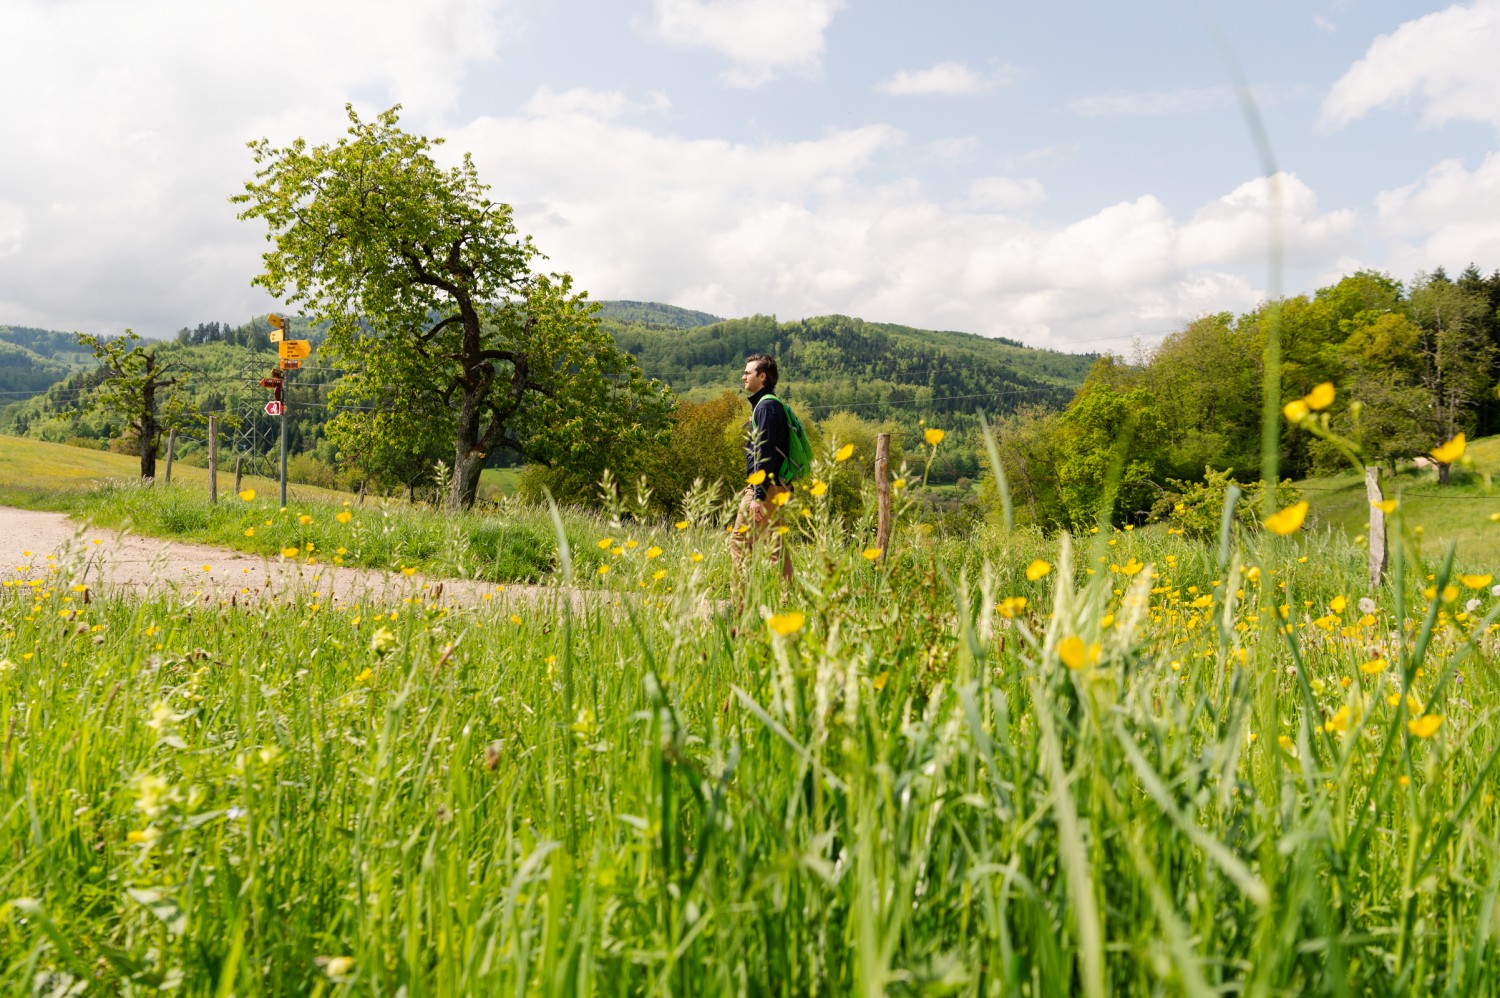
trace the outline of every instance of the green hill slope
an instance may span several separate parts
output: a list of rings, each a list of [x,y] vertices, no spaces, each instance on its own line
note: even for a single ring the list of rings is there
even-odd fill
[[[785,397],[817,411],[848,406],[872,416],[911,411],[925,414],[1006,413],[1025,403],[1065,406],[1096,358],[1029,348],[1012,341],[956,332],[924,330],[835,315],[784,323],[767,316],[729,320],[693,329],[667,330],[614,322],[605,323],[622,348],[635,355],[648,375],[662,379],[687,398],[703,397],[738,388],[738,376],[745,355],[765,351],[778,357]]]
[[[655,302],[642,302],[626,300],[600,300],[600,319],[623,324],[634,324],[657,328],[686,329],[722,322],[723,318],[708,313]]]
[[[1438,486],[1435,471],[1422,471],[1406,465],[1397,476],[1382,475],[1382,488],[1387,498],[1401,497],[1403,515],[1408,525],[1422,528],[1416,539],[1423,557],[1434,564],[1443,556],[1450,541],[1457,543],[1457,565],[1473,570],[1492,571],[1500,578],[1500,522],[1491,521],[1491,515],[1500,515],[1500,492],[1488,485],[1481,474],[1454,472],[1450,485]],[[1350,474],[1310,478],[1297,483],[1318,522],[1355,537],[1367,534],[1369,509],[1362,475]],[[1471,441],[1468,451],[1480,472],[1500,468],[1500,435]]]

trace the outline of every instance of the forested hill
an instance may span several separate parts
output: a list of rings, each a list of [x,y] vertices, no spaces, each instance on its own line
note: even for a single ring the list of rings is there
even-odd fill
[[[738,388],[738,377],[746,355],[762,351],[778,357],[785,397],[811,409],[855,406],[864,414],[881,418],[906,412],[918,416],[945,413],[1007,413],[1026,403],[1061,408],[1069,402],[1096,358],[1029,348],[1015,342],[956,332],[931,331],[834,315],[783,323],[767,316],[728,320],[692,329],[662,329],[611,320],[604,322],[622,349],[634,354],[647,374],[666,381],[683,397],[702,398]]]
[[[597,303],[601,306],[599,317],[603,320],[656,328],[685,329],[704,326],[725,321],[720,317],[708,313],[655,302],[644,302],[625,300],[605,300]]]
[[[75,334],[23,327],[0,326],[0,403],[43,390],[77,370],[94,365],[92,354],[78,346]]]

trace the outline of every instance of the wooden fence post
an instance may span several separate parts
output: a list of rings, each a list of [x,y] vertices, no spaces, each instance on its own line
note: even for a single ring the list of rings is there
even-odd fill
[[[1365,468],[1365,483],[1370,509],[1368,540],[1369,562],[1369,582],[1372,589],[1378,588],[1382,583],[1386,569],[1387,552],[1386,547],[1385,512],[1378,504],[1384,499],[1379,482],[1379,466],[1372,465]]]
[[[175,443],[177,431],[175,427],[170,430],[167,446],[165,462],[165,473],[164,477],[165,483],[170,486],[171,482],[172,468],[174,455]]]
[[[891,505],[889,475],[889,455],[890,433],[879,433],[876,440],[875,466],[874,470],[877,495],[877,532],[875,546],[881,550],[881,560],[885,559],[891,535]]]
[[[218,442],[217,421],[216,414],[210,414],[208,421],[208,496],[211,504],[217,502]]]
[[[235,468],[234,491],[237,495],[241,491],[243,455],[236,455]]]

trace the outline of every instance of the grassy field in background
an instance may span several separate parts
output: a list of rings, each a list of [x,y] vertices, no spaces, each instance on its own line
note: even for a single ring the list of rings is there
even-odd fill
[[[1492,488],[1480,472],[1500,470],[1500,435],[1472,441],[1467,448],[1478,472],[1455,471],[1449,486],[1438,486],[1436,470],[1419,470],[1405,463],[1395,478],[1382,470],[1381,485],[1386,498],[1400,497],[1407,521],[1423,528],[1415,539],[1426,557],[1439,558],[1449,542],[1456,540],[1462,563],[1475,568],[1500,569],[1500,523],[1492,522],[1491,515],[1500,514],[1500,488]],[[1323,523],[1353,538],[1367,534],[1370,511],[1362,475],[1350,474],[1313,478],[1297,483],[1318,522]]]

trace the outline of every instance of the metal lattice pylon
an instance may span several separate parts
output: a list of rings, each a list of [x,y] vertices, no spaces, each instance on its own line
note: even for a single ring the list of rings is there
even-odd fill
[[[280,418],[266,415],[264,408],[264,402],[246,403],[242,410],[239,425],[235,432],[233,443],[233,455],[242,462],[242,474],[273,478],[277,478],[279,474],[279,446]]]

